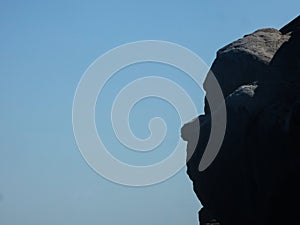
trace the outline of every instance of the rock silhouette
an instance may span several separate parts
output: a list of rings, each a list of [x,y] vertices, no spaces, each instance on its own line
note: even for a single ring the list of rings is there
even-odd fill
[[[199,212],[200,224],[241,225],[267,225],[300,224],[298,215],[300,200],[300,45],[300,15],[297,18],[279,30],[269,28],[256,31],[230,44],[219,50],[211,69],[217,79],[224,94],[227,111],[227,123],[225,137],[221,149],[213,162],[206,170],[199,172],[198,167],[210,134],[210,109],[206,100],[205,104],[205,114],[182,127],[182,138],[188,142],[188,154],[196,146],[195,152],[187,163],[187,172],[193,183],[194,191],[204,207]],[[194,130],[197,122],[200,122],[200,136],[197,143],[193,143]],[[206,87],[204,82],[204,88],[208,94],[212,94]],[[210,72],[207,76],[211,76]]]

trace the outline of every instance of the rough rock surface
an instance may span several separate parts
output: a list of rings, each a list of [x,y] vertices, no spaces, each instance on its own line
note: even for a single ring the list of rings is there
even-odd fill
[[[221,149],[213,162],[206,170],[199,172],[198,167],[210,134],[210,111],[208,103],[205,104],[205,115],[199,116],[200,126],[200,135],[195,152],[192,157],[187,163],[188,168],[187,172],[193,182],[195,192],[203,206],[199,213],[200,224],[241,225],[267,225],[300,224],[298,215],[300,200],[300,17],[298,17],[280,30],[272,29],[261,29],[234,42],[219,50],[211,69],[218,80],[224,94],[227,111],[227,124],[225,136]],[[182,127],[182,138],[188,142],[188,155],[191,147],[195,145],[193,135],[198,119]],[[206,90],[207,94],[211,90]]]

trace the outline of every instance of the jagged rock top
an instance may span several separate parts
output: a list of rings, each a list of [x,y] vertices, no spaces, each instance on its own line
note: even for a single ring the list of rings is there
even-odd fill
[[[251,34],[246,35],[242,38],[222,48],[217,52],[217,56],[211,68],[211,70],[217,79],[225,97],[229,96],[232,93],[239,87],[253,82],[261,82],[270,81],[269,74],[267,73],[269,62],[270,64],[276,52],[280,49],[283,44],[288,42],[291,37],[291,33],[283,34],[279,30],[271,28],[260,29]],[[206,90],[206,84],[204,81],[204,88],[207,92],[210,90]],[[205,112],[209,111],[206,106]],[[272,81],[275,81],[274,75]]]
[[[261,29],[256,31],[250,35],[246,35],[242,38],[224,47],[217,52],[217,57],[221,57],[224,54],[234,54],[234,53],[238,54],[245,53],[251,55],[257,59],[255,60],[259,60],[267,64],[269,63],[277,50],[283,43],[287,41],[291,37],[288,35],[284,35],[279,31],[275,29],[271,28]]]

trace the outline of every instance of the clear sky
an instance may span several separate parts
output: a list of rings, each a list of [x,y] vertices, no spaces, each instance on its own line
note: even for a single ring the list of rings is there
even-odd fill
[[[224,0],[206,1],[194,0],[180,1],[176,0],[155,1],[132,0],[124,1],[67,1],[63,0],[41,1],[8,1],[0,0],[0,7],[0,149],[0,225],[7,225],[197,225],[197,213],[201,206],[193,193],[191,183],[185,173],[186,167],[173,177],[162,183],[146,187],[135,188],[122,186],[111,182],[96,174],[83,159],[76,145],[72,129],[72,103],[76,87],[86,68],[98,57],[116,46],[130,42],[148,39],[171,41],[191,49],[210,66],[218,49],[236,39],[259,28],[270,27],[279,28],[299,14],[300,4],[297,0],[250,1]],[[141,138],[148,136],[145,124],[151,116],[158,114],[166,117],[166,123],[170,125],[169,130],[173,136],[178,136],[181,124],[175,121],[176,115],[168,116],[175,109],[157,99],[133,108],[132,127]],[[98,127],[106,137],[106,142],[115,156],[131,163],[151,163],[168,155],[172,145],[172,141],[154,156],[145,157],[121,151],[109,128]],[[144,65],[144,67],[130,68],[122,74],[149,73],[161,73],[174,78],[174,82],[181,82],[177,71],[159,66]],[[107,98],[97,104],[97,122],[106,117],[102,106],[107,105],[112,95],[124,80],[117,82],[117,75],[103,95]],[[184,79],[181,84],[197,100],[199,113],[202,108],[202,93]]]

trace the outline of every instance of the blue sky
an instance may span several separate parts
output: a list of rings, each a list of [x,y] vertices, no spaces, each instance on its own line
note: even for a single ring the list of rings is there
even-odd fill
[[[97,175],[85,162],[77,148],[72,130],[72,102],[76,87],[86,68],[98,57],[116,46],[130,42],[148,39],[171,41],[186,47],[198,54],[210,66],[218,49],[236,39],[259,28],[270,27],[279,28],[299,14],[300,5],[296,0],[278,1],[202,1],[198,0],[178,1],[55,1],[6,1],[0,0],[0,79],[0,224],[10,225],[167,225],[197,224],[197,215],[200,205],[193,192],[191,184],[183,168],[177,175],[162,183],[147,187],[137,188],[122,186],[111,182]],[[137,106],[133,111],[133,116],[138,123],[132,123],[133,129],[142,137],[147,136],[144,122],[157,113],[167,117],[166,122],[170,124],[171,137],[176,136],[181,124],[172,121],[175,117],[172,107],[154,99],[142,106]],[[170,153],[167,147],[152,158],[128,155],[119,149],[117,143],[111,136],[111,130],[102,128],[103,133],[107,134],[106,141],[115,156],[132,163],[150,163]],[[106,99],[96,105],[98,122],[105,113],[101,104],[107,105],[113,90],[120,85],[116,75],[116,83],[111,82],[107,89]],[[194,98],[200,111],[203,106],[201,92],[185,79],[182,84]],[[146,66],[138,71],[174,74],[174,78],[181,76],[178,71],[158,66]],[[122,74],[133,74],[135,69],[129,69]],[[165,146],[172,146],[172,142]]]

